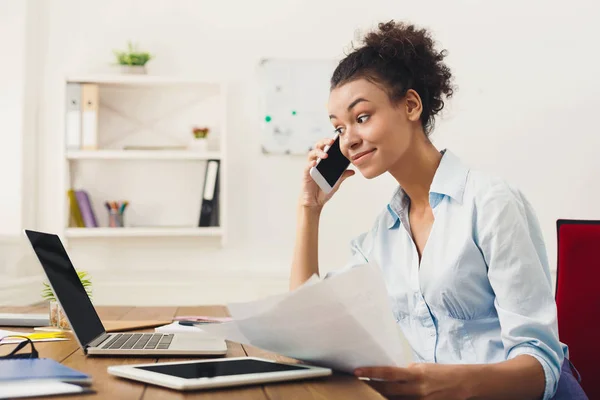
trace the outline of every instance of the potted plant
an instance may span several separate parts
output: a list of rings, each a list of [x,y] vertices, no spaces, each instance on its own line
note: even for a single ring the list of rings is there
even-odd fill
[[[68,321],[64,313],[57,300],[51,287],[47,282],[43,282],[42,298],[49,301],[49,318],[51,326],[66,330],[70,328]],[[77,274],[90,300],[92,296],[92,284],[88,273],[84,271],[78,271]]]
[[[207,151],[207,138],[211,130],[207,127],[193,127],[192,131],[193,135],[192,141],[190,144],[190,149],[198,151]]]
[[[127,51],[121,51],[115,50],[114,53],[117,58],[117,63],[121,66],[121,70],[125,73],[136,74],[145,74],[146,72],[145,64],[154,57],[147,52],[141,52],[137,50],[136,46],[133,45],[132,42],[128,42],[128,47]]]

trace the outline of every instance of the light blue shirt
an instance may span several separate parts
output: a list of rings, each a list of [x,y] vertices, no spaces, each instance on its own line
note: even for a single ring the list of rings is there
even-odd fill
[[[419,265],[419,256],[411,235],[408,215],[410,199],[399,187],[387,207],[378,217],[372,229],[351,242],[353,256],[349,267],[373,261],[382,269],[395,318],[411,346],[417,362],[458,363],[491,363],[504,361],[526,353],[534,357],[542,364],[546,380],[544,399],[550,399],[555,393],[567,347],[558,341],[557,315],[545,245],[537,219],[530,204],[521,193],[503,181],[469,169],[451,152],[445,151],[430,188],[429,200],[435,219]]]

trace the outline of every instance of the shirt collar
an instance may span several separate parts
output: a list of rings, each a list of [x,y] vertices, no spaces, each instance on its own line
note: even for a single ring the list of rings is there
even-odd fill
[[[429,198],[432,208],[436,207],[444,196],[448,196],[462,205],[462,202],[467,178],[469,170],[453,153],[445,149],[441,151],[442,158],[434,176],[430,189],[430,194]],[[387,208],[389,213],[387,226],[391,229],[396,226],[401,216],[406,210],[409,203],[409,199],[404,190],[399,186],[396,190],[389,203]]]
[[[470,170],[464,165],[463,165],[459,158],[451,152],[447,150],[442,151],[443,156],[434,176],[430,189],[430,193],[435,193],[445,195],[450,197],[461,204],[462,202],[468,174]]]

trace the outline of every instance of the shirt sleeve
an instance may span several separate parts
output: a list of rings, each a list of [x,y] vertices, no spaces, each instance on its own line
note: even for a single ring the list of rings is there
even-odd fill
[[[506,359],[512,359],[519,355],[525,354],[535,357],[541,364],[545,377],[545,390],[543,400],[549,399],[555,394],[560,376],[560,371],[564,355],[558,336],[557,315],[546,252],[539,224],[531,206],[519,191],[511,189],[507,184],[497,184],[490,188],[477,206],[477,239],[487,264],[489,281],[495,293],[495,306],[501,326],[501,333]]]

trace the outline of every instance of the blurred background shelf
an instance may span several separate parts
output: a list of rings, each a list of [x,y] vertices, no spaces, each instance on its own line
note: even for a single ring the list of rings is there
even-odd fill
[[[123,85],[146,86],[153,86],[186,85],[207,85],[205,86],[215,85],[215,82],[209,82],[194,78],[176,77],[168,76],[148,75],[106,74],[104,75],[80,75],[68,76],[66,80],[67,82],[78,83],[94,83],[108,85]]]
[[[208,151],[204,152],[181,150],[98,150],[94,151],[76,150],[66,152],[66,157],[70,160],[160,160],[207,160],[211,159],[220,160],[222,156],[221,152],[217,151]]]
[[[69,238],[89,238],[112,237],[218,237],[222,235],[223,231],[221,227],[208,227],[204,228],[194,227],[127,227],[123,228],[70,228],[66,229],[66,236]]]
[[[227,86],[218,80],[210,82],[190,77],[140,75],[74,75],[66,77],[62,111],[74,121],[65,118],[63,127],[64,193],[73,190],[86,193],[91,211],[97,222],[84,224],[73,220],[76,215],[71,215],[71,200],[65,195],[62,212],[65,239],[84,238],[92,239],[113,238],[154,238],[177,237],[216,238],[221,247],[226,241],[226,185]],[[218,180],[211,178],[217,185],[211,189],[214,197],[218,194],[218,202],[211,210],[219,214],[200,226],[204,187],[211,160],[217,161]],[[108,227],[108,217],[105,203],[128,201],[125,217],[131,227],[119,228]],[[194,128],[204,128],[210,133],[201,143],[194,139]],[[71,109],[72,104],[91,104],[96,106]],[[216,240],[208,240],[212,246]],[[196,244],[186,243],[191,248]]]

